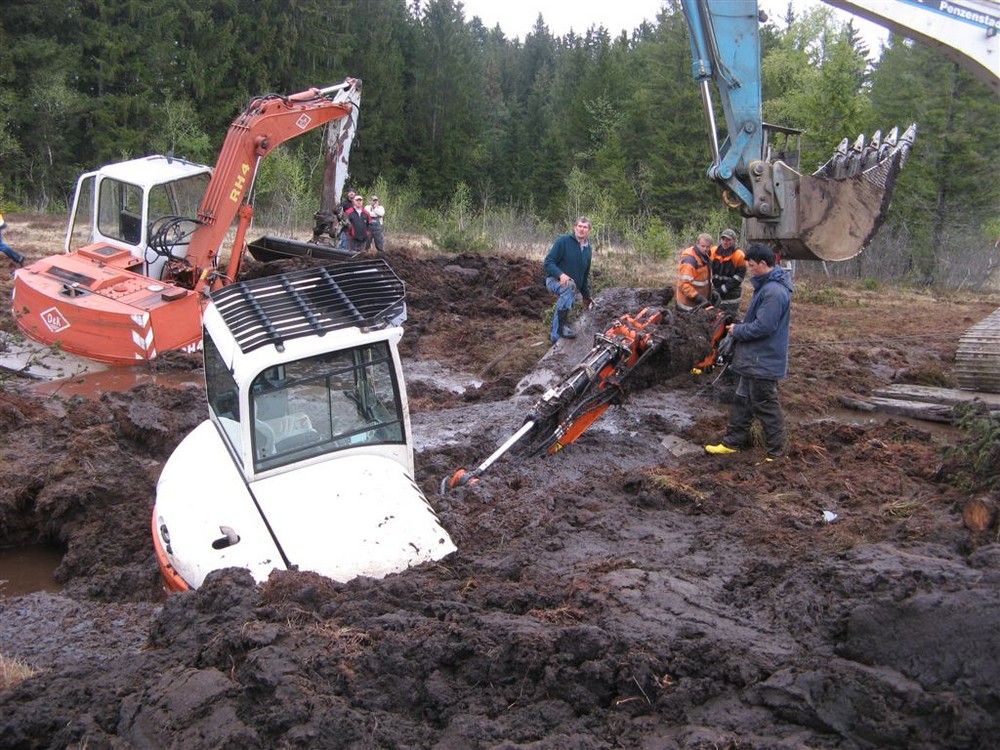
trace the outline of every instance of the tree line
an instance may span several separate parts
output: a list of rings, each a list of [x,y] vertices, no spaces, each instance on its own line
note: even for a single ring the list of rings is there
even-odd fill
[[[78,173],[124,158],[166,152],[212,164],[230,123],[253,96],[330,85],[348,76],[363,79],[362,111],[351,161],[352,183],[396,189],[427,215],[445,213],[458,199],[482,214],[499,209],[560,229],[585,210],[617,234],[655,244],[658,231],[674,236],[705,220],[739,222],[720,208],[718,188],[704,177],[710,154],[698,90],[693,80],[686,25],[676,0],[666,0],[656,20],[613,37],[603,26],[561,36],[551,34],[541,14],[525,39],[509,38],[497,27],[489,29],[453,0],[84,0],[7,0],[0,20],[0,205],[38,210],[66,210]],[[936,52],[894,36],[873,61],[852,25],[839,24],[823,6],[796,14],[790,3],[784,16],[762,24],[765,120],[804,130],[803,171],[823,163],[843,137],[919,123],[917,146],[899,182],[888,227],[880,235],[899,270],[916,278],[941,279],[944,247],[982,251],[1000,231],[1000,105],[987,87]],[[275,196],[303,193],[302,212],[317,205],[322,168],[319,136],[291,141],[263,176],[261,191]]]

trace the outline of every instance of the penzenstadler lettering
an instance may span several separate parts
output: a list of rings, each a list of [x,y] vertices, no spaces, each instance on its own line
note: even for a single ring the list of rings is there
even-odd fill
[[[942,0],[939,5],[939,9],[943,12],[953,16],[978,23],[996,29],[1000,28],[1000,18],[992,16],[986,13],[974,10]]]

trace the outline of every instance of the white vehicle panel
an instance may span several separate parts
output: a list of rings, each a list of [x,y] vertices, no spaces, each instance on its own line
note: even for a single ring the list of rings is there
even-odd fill
[[[398,463],[378,455],[350,455],[256,481],[251,485],[257,500],[291,564],[302,570],[312,570],[339,581],[345,581],[360,575],[379,578],[419,563],[440,559],[456,549],[427,500],[412,479]]]
[[[264,581],[274,568],[284,569],[284,563],[251,497],[245,481],[214,425],[206,420],[182,441],[165,465],[157,485],[157,499],[154,511],[157,526],[166,525],[169,535],[169,562],[192,588],[200,587],[209,572],[227,567],[248,568],[257,581]],[[239,536],[239,543],[220,549],[213,548],[213,543],[225,536],[223,527],[231,529]],[[198,473],[197,481],[192,480],[192,466]]]

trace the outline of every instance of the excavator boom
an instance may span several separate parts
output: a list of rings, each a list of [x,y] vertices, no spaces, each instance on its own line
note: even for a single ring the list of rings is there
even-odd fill
[[[828,4],[863,18],[935,49],[978,77],[996,94],[1000,94],[1000,3],[992,0],[925,0],[921,2],[902,0],[823,0]]]
[[[911,125],[901,136],[894,127],[884,138],[879,131],[867,143],[862,135],[851,146],[845,137],[830,160],[812,175],[801,174],[771,144],[770,133],[797,134],[795,130],[768,125],[761,120],[759,13],[756,0],[681,0],[691,36],[694,76],[701,86],[713,160],[707,175],[724,186],[724,198],[731,207],[739,207],[744,217],[744,237],[748,242],[763,241],[772,244],[785,258],[842,261],[855,256],[866,247],[885,218],[897,177],[916,137],[916,125]],[[981,0],[823,0],[828,3],[936,49],[984,81],[994,93],[1000,94],[1000,1]],[[962,335],[956,354],[956,371],[961,387],[971,390],[997,391],[1000,368],[1000,333],[996,325],[998,311]],[[720,95],[728,133],[721,144],[716,130],[711,83]]]
[[[255,98],[230,127],[203,202],[198,211],[199,228],[194,233],[186,260],[194,271],[196,292],[209,282],[214,290],[236,279],[245,248],[245,234],[254,213],[248,200],[261,160],[283,142],[334,121],[357,116],[359,84],[352,78],[344,83],[321,89],[311,89],[289,96],[269,95]],[[233,220],[239,218],[228,271],[225,277],[210,273]]]

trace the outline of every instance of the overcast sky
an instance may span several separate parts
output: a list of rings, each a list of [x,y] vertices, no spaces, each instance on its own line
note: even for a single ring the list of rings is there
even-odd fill
[[[645,20],[654,21],[663,4],[660,0],[550,0],[460,0],[464,6],[466,21],[477,15],[489,29],[498,24],[508,38],[519,37],[522,41],[533,27],[540,12],[551,34],[558,37],[572,30],[581,36],[593,25],[603,25],[614,36],[624,30],[630,33]],[[873,54],[877,54],[881,41],[888,37],[885,30],[867,20],[855,17],[855,26],[865,39]],[[760,6],[776,21],[784,16],[788,0],[761,0]],[[851,18],[850,14],[831,7],[836,17],[845,22]],[[814,0],[796,0],[797,10],[803,6],[818,5]]]

